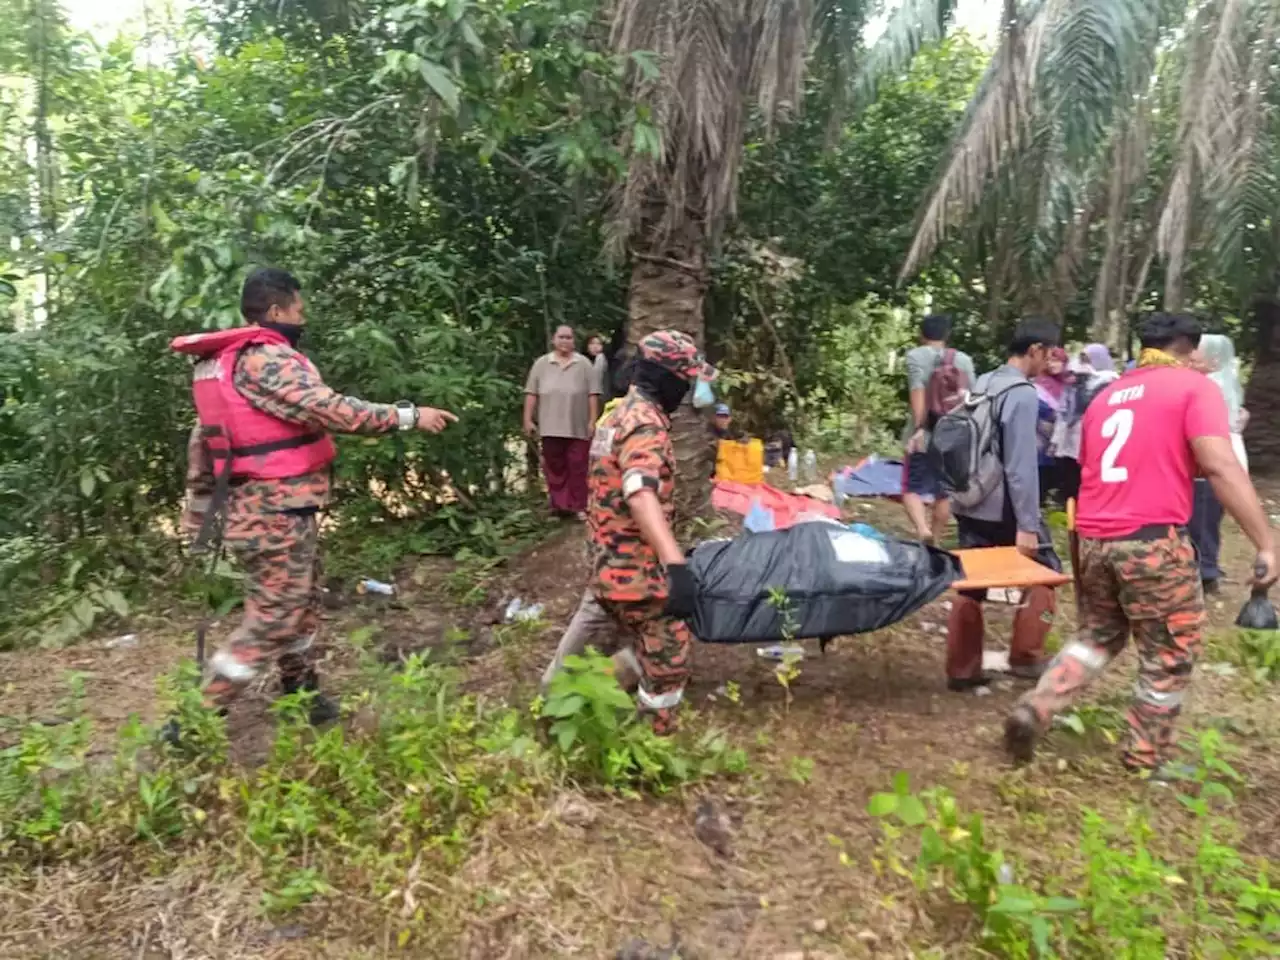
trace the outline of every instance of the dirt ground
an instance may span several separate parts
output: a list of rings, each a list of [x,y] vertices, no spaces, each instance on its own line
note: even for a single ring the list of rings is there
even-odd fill
[[[70,868],[51,868],[26,889],[0,887],[0,957],[339,958],[406,956],[478,960],[611,957],[632,936],[663,946],[678,938],[685,957],[699,960],[974,956],[965,912],[927,909],[873,865],[881,828],[865,811],[869,797],[906,769],[916,788],[945,784],[965,809],[983,813],[990,835],[1032,876],[1070,862],[1083,807],[1119,816],[1134,803],[1151,807],[1155,821],[1180,830],[1177,798],[1124,775],[1108,743],[1055,733],[1033,766],[1014,771],[1000,751],[1001,719],[1024,685],[1000,680],[989,697],[947,693],[943,673],[945,598],[891,629],[809,650],[789,708],[771,667],[749,646],[698,646],[688,702],[704,720],[725,729],[750,755],[750,772],[658,799],[625,799],[596,792],[572,797],[575,816],[561,816],[566,797],[541,797],[488,823],[450,886],[418,891],[418,898],[442,918],[437,934],[399,949],[383,907],[345,895],[301,908],[285,925],[255,917],[253,879],[202,864],[139,884],[116,885],[110,862],[92,867],[92,884]],[[405,571],[399,597],[351,599],[329,612],[327,672],[340,690],[352,658],[340,639],[361,625],[376,624],[386,655],[449,642],[465,663],[470,684],[502,697],[531,689],[577,601],[586,571],[581,529],[571,526],[498,572],[485,605],[464,608],[443,600],[438,561]],[[0,715],[57,718],[69,670],[83,675],[89,712],[100,731],[112,731],[132,713],[152,718],[155,679],[191,653],[191,625],[175,612],[138,620],[135,645],[100,638],[63,651],[31,650],[0,655]],[[1189,730],[1213,724],[1229,731],[1249,781],[1240,796],[1245,852],[1280,857],[1280,823],[1273,799],[1280,784],[1280,715],[1274,694],[1212,670],[1201,670],[1183,726]],[[491,626],[511,596],[545,604],[549,628],[519,663],[490,643]],[[1226,521],[1223,563],[1232,578],[1211,605],[1212,631],[1225,630],[1243,601],[1251,553],[1233,523]],[[260,756],[271,730],[264,689],[237,710],[232,722],[236,756],[248,764]],[[693,835],[693,808],[705,793],[722,805],[733,823],[732,854],[721,858]],[[1128,652],[1101,685],[1093,700],[1121,703],[1132,683],[1135,661]],[[847,514],[890,531],[905,531],[899,506],[878,502],[858,504]],[[1006,643],[1010,611],[990,607],[989,648]],[[1057,637],[1071,634],[1073,596],[1061,590]],[[738,704],[724,695],[730,681],[742,691]]]

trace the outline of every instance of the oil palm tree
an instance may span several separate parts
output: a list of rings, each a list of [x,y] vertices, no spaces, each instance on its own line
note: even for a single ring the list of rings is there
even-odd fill
[[[807,69],[822,77],[825,105],[836,123],[863,97],[873,92],[877,76],[902,65],[924,41],[940,37],[952,0],[910,0],[894,5],[882,37],[861,57],[862,28],[872,4],[866,0],[619,0],[614,9],[611,41],[615,50],[633,56],[632,94],[656,141],[648,152],[633,151],[611,233],[612,253],[631,257],[628,339],[633,343],[654,330],[675,327],[704,342],[703,302],[708,283],[708,257],[722,228],[734,216],[739,165],[750,124],[759,123],[767,135],[801,106]],[[711,449],[704,426],[687,410],[677,416],[673,431],[681,476],[681,512],[692,514],[706,501]]]
[[[1213,276],[1236,302],[1204,304],[1215,311],[1254,311],[1261,329],[1258,365],[1250,387],[1250,404],[1260,412],[1280,410],[1280,350],[1273,349],[1280,279],[1280,167],[1272,145],[1280,132],[1276,39],[1280,2],[1276,0],[1004,0],[1001,40],[959,136],[920,215],[916,239],[902,270],[905,278],[921,268],[945,236],[998,205],[998,230],[1016,235],[1015,273],[1023,291],[1062,292],[1051,281],[1066,273],[1075,285],[1091,239],[1099,243],[1092,334],[1119,346],[1127,314],[1144,301],[1149,279],[1163,275],[1162,306],[1183,309],[1189,276]],[[1280,465],[1280,435],[1269,435],[1275,416],[1255,417],[1257,463]]]

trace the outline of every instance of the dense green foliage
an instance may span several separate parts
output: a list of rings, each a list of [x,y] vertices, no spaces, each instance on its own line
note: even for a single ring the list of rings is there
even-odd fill
[[[176,333],[236,324],[238,284],[252,265],[284,264],[303,280],[308,300],[307,346],[333,387],[370,399],[412,398],[458,411],[462,422],[445,436],[342,441],[336,519],[347,526],[403,520],[410,550],[453,549],[488,503],[523,487],[524,447],[515,441],[522,374],[559,322],[612,336],[625,322],[626,273],[602,254],[615,191],[631,152],[658,150],[656,136],[622,86],[626,64],[654,70],[646,57],[609,54],[599,4],[584,0],[531,4],[476,2],[363,5],[358,22],[344,26],[294,8],[280,20],[241,5],[205,7],[182,23],[146,23],[144,35],[98,44],[68,28],[52,0],[5,2],[0,40],[0,121],[5,151],[0,167],[0,266],[9,310],[0,342],[0,584],[26,600],[0,616],[10,635],[64,639],[126,609],[129,591],[149,575],[170,575],[178,554],[169,534],[182,496],[186,438],[192,420],[187,363],[166,350]],[[910,232],[910,216],[981,67],[981,53],[961,38],[921,57],[906,77],[880,85],[881,103],[848,121],[831,144],[823,84],[812,84],[808,114],[773,137],[749,128],[741,213],[713,269],[710,350],[731,369],[729,400],[742,402],[744,424],[857,433],[869,445],[899,413],[887,356],[910,335],[900,307],[920,303],[894,281]],[[782,272],[762,266],[762,259],[792,258]]]

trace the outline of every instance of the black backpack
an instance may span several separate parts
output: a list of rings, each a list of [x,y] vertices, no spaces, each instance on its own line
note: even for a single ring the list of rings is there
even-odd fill
[[[934,427],[927,452],[929,462],[942,480],[944,490],[956,507],[972,508],[986,500],[1003,481],[1003,466],[1001,462],[1000,411],[1002,407],[1001,398],[1009,391],[1021,386],[1032,387],[1028,381],[1020,380],[1001,387],[994,391],[968,392],[959,406],[942,416]]]

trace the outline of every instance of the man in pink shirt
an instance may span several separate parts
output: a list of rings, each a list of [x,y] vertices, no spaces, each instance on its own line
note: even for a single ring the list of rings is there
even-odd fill
[[[1067,708],[1122,650],[1131,632],[1140,651],[1140,669],[1134,701],[1128,713],[1129,736],[1123,756],[1127,768],[1159,774],[1173,744],[1173,728],[1200,648],[1205,609],[1195,552],[1185,529],[1192,511],[1192,482],[1202,474],[1257,549],[1256,582],[1267,586],[1276,580],[1277,568],[1271,531],[1253,487],[1232,450],[1226,403],[1212,381],[1183,365],[1199,343],[1200,327],[1192,316],[1160,314],[1148,319],[1141,330],[1142,352],[1137,367],[1100,391],[1083,418],[1080,457],[1082,477],[1076,524],[1080,540],[1079,635],[1058,654],[1034,690],[1023,697],[1006,720],[1005,745],[1016,760],[1030,760],[1036,742],[1056,714]]]

